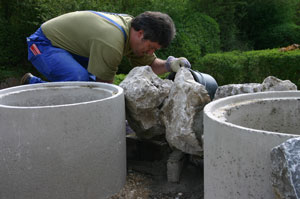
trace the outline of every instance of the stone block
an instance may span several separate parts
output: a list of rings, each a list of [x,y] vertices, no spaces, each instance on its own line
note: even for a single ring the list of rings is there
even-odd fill
[[[152,70],[150,66],[142,66],[140,67],[136,67],[130,71],[124,80],[120,83],[120,87],[124,89],[126,104],[126,117],[130,126],[134,131],[138,137],[143,138],[149,139],[158,135],[161,135],[165,133],[165,128],[163,124],[162,124],[160,107],[161,107],[165,99],[168,95],[172,84],[172,80],[164,80],[158,77]]]
[[[182,152],[178,150],[174,150],[170,155],[167,162],[167,176],[168,182],[178,182],[180,181],[180,177],[184,164],[184,163],[186,159],[186,155]]]
[[[290,139],[278,146],[273,148],[271,152],[272,170],[271,176],[271,180],[274,192],[277,199],[296,199],[300,198],[300,137],[298,138],[294,138]]]
[[[166,99],[162,108],[162,116],[164,124],[166,128],[166,138],[168,142],[171,146],[184,152],[190,154],[201,155],[203,151],[202,147],[203,123],[203,114],[202,110],[205,105],[210,102],[210,98],[204,86],[194,81],[193,77],[189,70],[185,68],[181,68],[177,73],[175,77],[174,83],[171,88],[168,98]]]
[[[214,100],[225,97],[230,96],[247,93],[251,93],[269,91],[280,91],[297,90],[297,86],[295,84],[288,80],[281,80],[273,76],[268,76],[270,77],[265,78],[263,82],[260,84],[261,83],[256,83],[236,84],[230,84],[218,87],[217,91],[216,92]]]

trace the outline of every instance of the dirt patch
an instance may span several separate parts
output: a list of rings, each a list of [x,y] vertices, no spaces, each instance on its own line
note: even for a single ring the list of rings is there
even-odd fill
[[[8,88],[11,87],[20,85],[20,79],[18,78],[8,78],[0,82],[0,89]]]
[[[184,167],[181,177],[180,182],[174,183],[168,182],[166,176],[155,176],[147,174],[132,170],[129,170],[128,173],[126,183],[123,189],[117,194],[111,197],[110,199],[204,199],[203,172],[203,165],[195,165],[188,162]]]

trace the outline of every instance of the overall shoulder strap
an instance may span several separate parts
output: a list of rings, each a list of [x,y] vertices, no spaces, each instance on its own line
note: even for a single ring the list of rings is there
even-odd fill
[[[122,31],[124,36],[125,42],[126,44],[127,37],[126,33],[123,27],[116,22],[110,18],[104,15],[100,12],[93,11],[89,11],[92,12],[111,22],[112,23]],[[123,16],[123,14],[109,13],[108,14],[118,15]],[[106,13],[105,11],[104,13]]]

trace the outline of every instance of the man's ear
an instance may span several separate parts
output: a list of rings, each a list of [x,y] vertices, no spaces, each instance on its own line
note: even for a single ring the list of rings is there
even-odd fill
[[[138,37],[139,38],[143,39],[144,35],[144,30],[140,30],[137,32],[138,34],[137,33]]]

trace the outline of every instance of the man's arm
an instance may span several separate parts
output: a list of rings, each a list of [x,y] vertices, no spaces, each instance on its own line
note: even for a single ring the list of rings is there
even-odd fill
[[[157,58],[152,62],[151,67],[154,73],[158,75],[161,74],[168,72],[177,72],[180,67],[192,68],[191,67],[191,65],[187,59],[183,57],[176,58],[172,56],[169,56],[167,60],[164,60]]]
[[[161,74],[165,74],[163,73],[169,72],[165,66],[166,62],[166,60],[161,60],[163,59],[156,58],[152,63],[151,65],[150,65],[154,73],[158,75]]]

